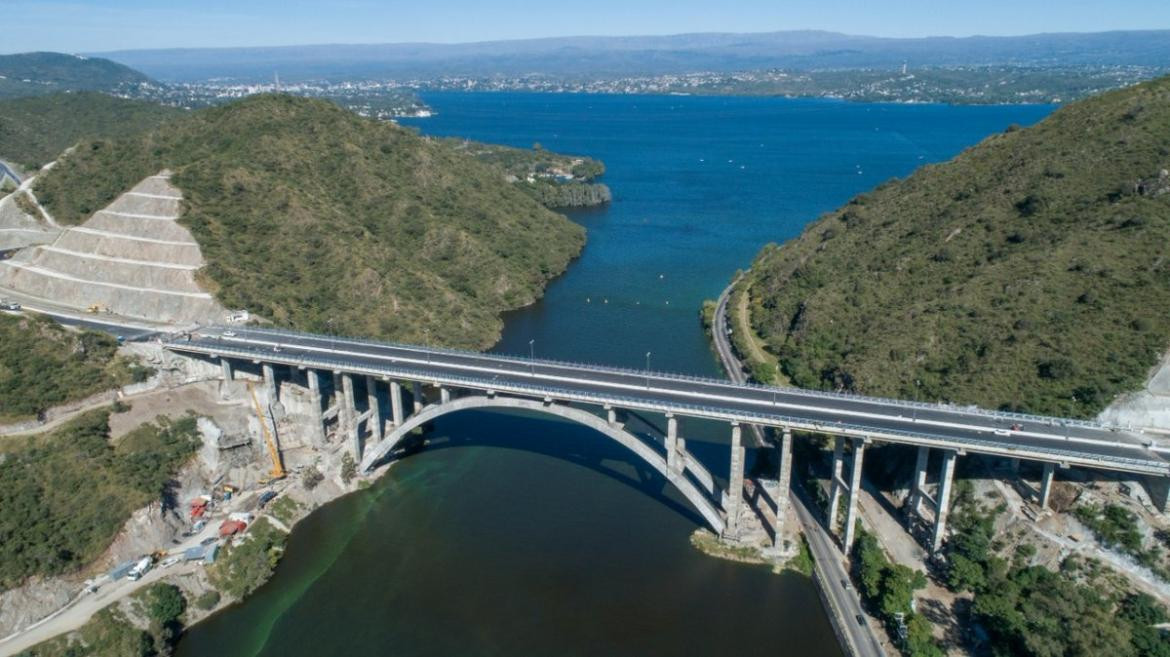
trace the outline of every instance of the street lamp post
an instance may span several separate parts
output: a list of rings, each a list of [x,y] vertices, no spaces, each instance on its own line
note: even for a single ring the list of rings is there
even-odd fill
[[[650,363],[651,353],[649,350],[646,354],[646,389],[649,390],[650,385],[649,381],[650,375]]]
[[[534,346],[534,339],[529,339],[530,353],[530,374],[535,377],[535,369]]]

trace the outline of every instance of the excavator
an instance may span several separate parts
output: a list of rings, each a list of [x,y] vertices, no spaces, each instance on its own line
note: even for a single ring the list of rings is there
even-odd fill
[[[264,485],[284,479],[286,475],[275,440],[268,427],[267,422],[252,383],[248,383],[247,385],[272,463],[272,469],[268,476],[261,479],[259,483]]]

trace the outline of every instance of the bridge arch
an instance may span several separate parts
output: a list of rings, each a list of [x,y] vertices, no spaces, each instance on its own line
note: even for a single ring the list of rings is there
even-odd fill
[[[507,397],[473,395],[442,403],[431,404],[407,419],[376,444],[367,449],[360,466],[362,472],[367,473],[391,452],[414,429],[447,414],[474,409],[501,409],[526,410],[567,419],[584,425],[621,444],[654,469],[678,489],[717,534],[722,534],[725,526],[724,518],[719,510],[684,474],[671,472],[665,460],[653,449],[628,431],[610,424],[602,418],[580,409],[558,404],[546,404],[535,400]]]

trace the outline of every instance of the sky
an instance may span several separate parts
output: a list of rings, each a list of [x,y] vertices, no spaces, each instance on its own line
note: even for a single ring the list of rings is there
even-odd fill
[[[1170,0],[590,0],[586,2],[511,0],[235,0],[0,0],[0,16],[6,25],[0,32],[0,53],[46,50],[66,52],[97,52],[121,49],[295,45],[328,43],[459,42],[576,35],[654,35],[709,31],[758,32],[799,29],[819,29],[855,34],[896,37],[994,35],[1170,28]]]

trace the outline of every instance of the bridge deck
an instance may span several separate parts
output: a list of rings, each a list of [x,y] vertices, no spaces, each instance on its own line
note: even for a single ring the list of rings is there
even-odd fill
[[[731,382],[722,380],[369,341],[264,329],[208,327],[191,334],[191,339],[170,340],[165,346],[175,352],[217,356],[374,375],[469,388],[662,412],[869,438],[896,443],[937,447],[1145,474],[1170,475],[1170,465],[1136,433],[1087,421],[996,412],[970,407],[955,407]]]

